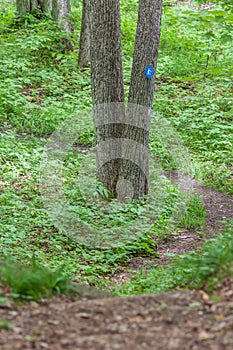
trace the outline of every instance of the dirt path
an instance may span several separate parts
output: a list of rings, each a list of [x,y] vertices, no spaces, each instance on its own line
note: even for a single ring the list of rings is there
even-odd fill
[[[181,232],[179,236],[169,238],[167,242],[163,242],[159,245],[158,250],[162,260],[163,261],[168,259],[165,254],[169,253],[176,254],[182,254],[189,251],[196,249],[198,245],[202,243],[204,239],[213,237],[221,231],[224,227],[224,221],[229,219],[233,219],[233,200],[232,196],[221,193],[209,187],[200,184],[193,180],[194,193],[199,194],[203,201],[207,216],[206,221],[205,234],[203,236],[193,230],[186,230]]]
[[[166,241],[162,241],[158,243],[157,251],[160,256],[160,259],[156,259],[156,265],[162,265],[167,263],[170,258],[167,254],[183,254],[192,250],[196,250],[199,245],[204,242],[205,239],[214,237],[217,234],[224,229],[224,221],[231,219],[233,219],[233,197],[217,191],[209,187],[198,183],[194,180],[192,180],[193,189],[194,193],[200,195],[203,201],[206,212],[206,226],[203,234],[191,229],[180,232],[179,235],[169,237]],[[130,273],[126,270],[129,268],[136,271],[143,267],[145,269],[151,267],[144,262],[143,258],[136,257],[131,259],[130,263],[124,268],[119,268],[111,278],[112,281],[117,284],[124,283],[130,280],[129,277]],[[173,180],[175,177],[173,174]]]
[[[1,331],[0,346],[1,350],[49,349],[54,350],[112,350],[116,349],[123,350],[168,350],[172,349],[183,350],[232,350],[233,346],[232,332],[233,328],[233,281],[227,281],[218,293],[221,297],[221,301],[213,301],[203,292],[184,292],[178,291],[156,295],[142,296],[126,298],[112,298],[106,299],[73,301],[66,298],[57,298],[39,304],[32,302],[19,308],[0,309],[1,317],[5,317],[13,323],[13,328]]]
[[[168,350],[172,349],[183,350],[233,350],[233,279],[227,279],[215,293],[214,300],[203,291],[193,292],[177,291],[154,295],[120,298],[109,298],[90,300],[74,300],[64,297],[59,297],[44,301],[40,304],[33,302],[24,305],[17,308],[11,304],[0,304],[0,318],[8,320],[12,323],[12,328],[0,330],[0,350],[48,349],[53,350],[115,350]],[[222,221],[233,217],[233,200],[231,196],[227,196],[212,189],[195,183],[195,191],[199,192],[204,201],[207,212],[206,237],[212,237],[224,227]],[[200,234],[187,230],[178,237],[169,238],[167,242],[161,243],[158,248],[162,263],[167,261],[166,253],[182,253],[196,248],[202,241]],[[140,260],[130,262],[135,264],[135,269],[140,268]]]

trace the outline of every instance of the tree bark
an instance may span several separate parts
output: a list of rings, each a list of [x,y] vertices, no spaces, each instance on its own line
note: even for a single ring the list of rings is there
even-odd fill
[[[141,0],[139,5],[137,30],[128,104],[128,108],[125,112],[124,99],[120,21],[120,0],[91,0],[90,5],[90,48],[92,91],[94,110],[94,118],[97,147],[97,177],[109,191],[110,196],[124,199],[124,197],[138,198],[148,193],[149,187],[148,145],[151,115],[154,96],[155,80],[155,74],[149,80],[144,73],[145,68],[150,64],[156,72],[160,32],[162,0]]]
[[[54,20],[58,22],[59,27],[63,30],[68,33],[71,32],[71,25],[69,21],[69,16],[71,11],[70,0],[52,0],[52,16]]]
[[[116,197],[116,187],[119,176],[119,172],[121,159],[121,143],[116,141],[122,136],[119,130],[119,120],[124,114],[124,93],[121,40],[120,17],[120,0],[90,0],[90,52],[91,70],[92,92],[94,111],[94,117],[95,131],[97,146],[97,175],[99,179],[109,191],[111,197]]]
[[[89,18],[89,11],[90,13],[89,2],[91,0],[83,0],[82,15],[82,19],[80,36],[79,53],[78,63],[80,68],[84,68],[88,66],[90,62],[90,39]]]
[[[42,13],[51,14],[52,8],[52,0],[16,0],[16,4],[17,12],[20,16],[22,16],[26,14],[33,13],[33,11],[37,10],[37,9],[42,11]]]
[[[91,49],[90,53],[91,57],[91,67],[92,89],[93,103],[96,105],[101,103],[120,102],[124,102],[124,91],[123,78],[122,57],[121,36],[120,21],[120,0],[90,0],[90,22],[91,32],[90,39]]]
[[[19,15],[20,16],[27,14],[31,12],[31,1],[29,0],[17,0],[16,3],[17,12]]]
[[[143,157],[140,167],[132,168],[129,163],[126,163],[128,176],[134,183],[134,187],[136,191],[133,195],[137,198],[149,192],[149,175],[148,152],[149,133],[150,127],[152,107],[153,105],[155,85],[155,73],[149,80],[144,73],[145,68],[150,65],[156,73],[159,43],[160,41],[160,33],[162,9],[162,0],[140,0],[138,12],[138,19],[132,69],[128,102],[127,119],[136,121],[134,126],[130,126],[125,129],[125,137],[130,138],[142,145]],[[132,154],[133,150],[131,149],[125,151],[128,158]],[[137,119],[139,122],[139,128],[137,125]],[[141,117],[144,113],[144,118]]]
[[[133,61],[133,63],[130,86],[129,97],[128,102],[145,106],[151,109],[153,105],[155,85],[155,73],[151,79],[147,79],[144,73],[144,69],[150,64],[156,73],[160,34],[162,7],[162,0],[140,0],[138,14],[138,19]]]

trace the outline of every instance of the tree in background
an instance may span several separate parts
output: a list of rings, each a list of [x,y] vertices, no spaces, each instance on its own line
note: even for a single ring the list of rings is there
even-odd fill
[[[29,13],[33,13],[32,14],[37,10],[41,11],[43,13],[47,14],[51,14],[52,8],[52,0],[16,0],[16,6],[18,15],[21,16],[25,15]]]
[[[56,21],[58,22],[59,27],[63,30],[68,33],[72,31],[72,27],[70,22],[69,19],[71,11],[71,9],[70,0],[49,0],[52,1],[52,18]]]
[[[70,0],[16,0],[16,4],[17,12],[19,16],[23,16],[30,13],[33,14],[39,11],[44,14],[51,15],[54,20],[58,22],[59,27],[66,32],[70,32],[72,29],[69,19],[70,13],[71,11]]]
[[[127,115],[138,113],[133,106],[143,106],[146,120],[147,128],[138,127],[124,122],[126,114],[124,103],[124,85],[123,78],[120,15],[120,0],[96,0],[90,2],[90,50],[91,72],[92,90],[94,110],[94,118],[97,146],[109,139],[130,139],[146,146],[146,153],[142,155],[144,167],[137,166],[122,156],[127,153],[120,141],[112,147],[119,148],[114,152],[120,156],[110,160],[103,160],[105,149],[97,147],[97,174],[99,179],[109,191],[112,197],[118,197],[118,181],[126,180],[132,184],[134,193],[132,198],[137,198],[148,193],[149,186],[148,181],[149,170],[148,165],[148,149],[149,127],[154,96],[155,80],[155,74],[148,79],[144,73],[145,68],[149,66],[156,71],[160,32],[162,5],[162,0],[141,0],[139,4],[137,28],[133,64],[130,87]],[[117,103],[114,111],[109,107],[109,103]],[[108,104],[103,109],[100,104]],[[142,168],[147,169],[142,172]]]
[[[80,36],[79,51],[79,56],[78,61],[79,67],[83,68],[87,67],[90,62],[90,40],[89,19],[89,10],[90,12],[89,5],[89,1],[91,0],[83,0],[82,11],[82,19]]]

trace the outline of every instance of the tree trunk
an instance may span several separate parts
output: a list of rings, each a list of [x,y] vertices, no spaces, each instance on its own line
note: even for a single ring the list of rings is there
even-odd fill
[[[32,1],[29,0],[17,0],[16,3],[17,12],[19,16],[21,16],[27,14],[31,12],[31,6],[30,2]]]
[[[16,3],[17,13],[20,15],[18,16],[22,16],[26,14],[33,13],[33,11],[37,10],[37,9],[42,11],[42,13],[44,13],[51,14],[52,8],[52,0],[16,0]]]
[[[60,29],[68,33],[71,32],[72,28],[71,24],[69,21],[69,16],[71,11],[70,0],[16,0],[17,11],[20,17],[29,13],[33,13],[33,11],[38,10],[45,14],[51,15],[54,20],[58,22]],[[69,39],[65,38],[62,38],[62,42],[68,49],[72,49],[72,45]]]
[[[120,18],[120,0],[96,0],[90,2],[90,53],[91,69],[92,91],[94,110],[94,120],[97,145],[97,175],[99,179],[109,191],[111,196],[115,197],[121,159],[121,143],[116,141],[121,137],[121,132],[119,128],[119,120],[124,114],[124,88],[123,79],[122,56]]]
[[[84,68],[88,66],[90,61],[90,40],[89,19],[89,11],[90,13],[89,5],[89,1],[91,0],[83,0],[82,15],[82,20],[80,38],[79,53],[79,57],[78,61],[79,67]]]
[[[155,85],[155,73],[150,80],[144,75],[144,69],[149,65],[156,71],[158,52],[160,37],[160,32],[162,9],[162,0],[140,0],[138,14],[138,19],[133,61],[133,63],[130,86],[129,97],[129,103],[132,103],[148,107],[148,109],[151,109],[153,105]]]
[[[52,0],[52,16],[54,20],[58,22],[59,27],[63,30],[68,33],[71,32],[71,25],[69,21],[69,16],[71,11],[70,0]]]
[[[155,73],[151,78],[147,78],[144,72],[147,66],[151,66],[156,73],[160,34],[162,7],[162,0],[141,0],[139,4],[137,29],[136,36],[133,61],[128,102],[127,118],[135,121],[134,126],[127,127],[125,131],[125,137],[133,139],[140,144],[144,154],[140,166],[133,168],[128,163],[127,173],[134,183],[134,187],[136,191],[134,195],[136,198],[148,193],[149,189],[149,176],[148,153],[148,146],[152,107],[154,98],[155,82]],[[134,152],[131,148],[126,151],[126,157],[129,157]],[[138,126],[136,121],[140,121]],[[144,118],[141,117],[143,113]]]
[[[137,30],[129,96],[129,105],[126,113],[124,106],[124,97],[120,24],[120,0],[96,0],[90,2],[90,38],[92,90],[94,109],[94,118],[97,146],[97,175],[99,179],[108,190],[111,196],[124,200],[125,197],[138,198],[148,193],[149,187],[148,147],[151,113],[153,103],[155,83],[155,74],[148,79],[144,73],[145,68],[149,65],[156,71],[160,31],[162,0],[141,0],[139,5]]]
[[[52,13],[52,0],[39,0],[41,3],[42,12],[46,14],[51,15]]]

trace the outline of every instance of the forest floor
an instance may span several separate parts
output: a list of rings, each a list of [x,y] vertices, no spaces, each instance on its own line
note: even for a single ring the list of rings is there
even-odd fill
[[[93,350],[144,350],[168,350],[172,349],[187,350],[233,350],[233,279],[226,278],[216,289],[213,296],[202,290],[198,291],[187,291],[177,290],[154,295],[145,295],[130,297],[104,297],[86,294],[81,300],[77,300],[63,296],[43,300],[39,303],[31,302],[18,306],[10,302],[0,304],[0,350],[11,350],[42,349],[59,350],[63,349],[74,350],[84,349]],[[195,182],[194,187],[203,199],[207,215],[204,235],[191,230],[187,230],[162,242],[158,246],[158,252],[161,257],[157,264],[166,264],[170,258],[166,253],[181,254],[196,249],[206,238],[210,238],[223,229],[223,221],[233,217],[233,198]],[[127,269],[116,272],[112,279],[113,283],[121,283],[127,281],[128,277]],[[128,266],[136,270],[142,267],[143,261],[139,258],[133,258]]]

